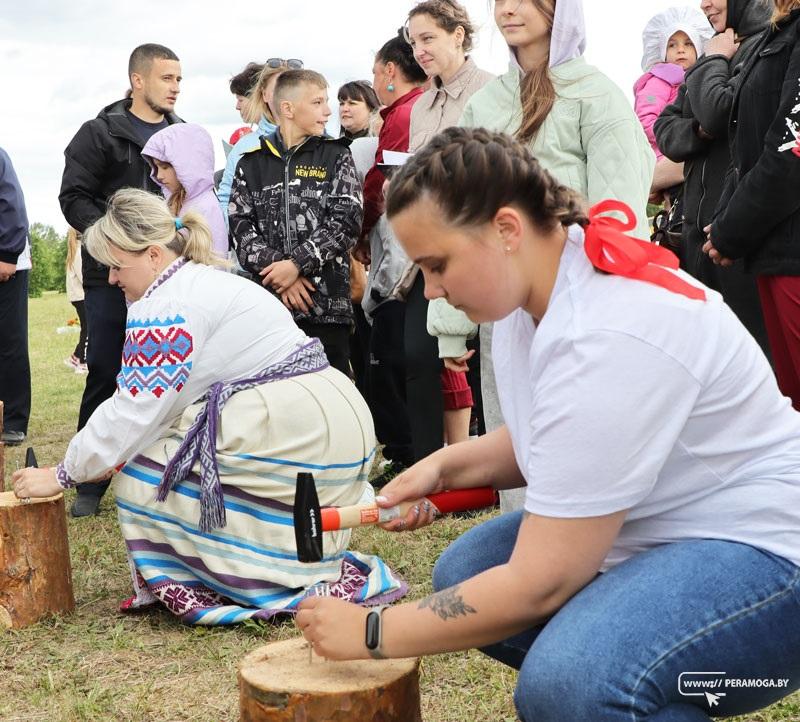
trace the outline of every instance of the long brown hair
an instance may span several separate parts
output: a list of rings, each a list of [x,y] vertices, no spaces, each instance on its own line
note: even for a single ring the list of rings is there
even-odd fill
[[[527,143],[531,142],[551,111],[555,102],[556,95],[549,69],[549,50],[540,66],[525,73],[521,81],[520,90],[520,96],[522,107],[522,122],[516,135],[523,142]],[[548,32],[552,33],[555,11],[555,0],[530,0],[546,19]]]
[[[800,0],[774,0],[774,5],[775,7],[772,18],[772,22],[776,24],[785,18],[794,10],[800,8]]]
[[[578,193],[561,184],[541,166],[525,145],[507,135],[480,128],[451,127],[437,135],[402,167],[390,183],[386,205],[387,215],[390,219],[426,196],[436,203],[448,223],[461,227],[475,227],[490,222],[502,206],[513,206],[524,212],[535,226],[544,232],[550,232],[560,225],[565,227],[577,223],[586,226],[588,221],[584,200]]]
[[[167,204],[170,210],[176,217],[180,216],[182,208],[186,199],[186,189],[181,185],[177,191],[171,195]]]

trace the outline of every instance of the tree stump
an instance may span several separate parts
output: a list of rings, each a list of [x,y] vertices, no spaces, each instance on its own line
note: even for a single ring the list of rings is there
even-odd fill
[[[348,661],[326,661],[316,655],[310,664],[308,647],[304,639],[296,638],[266,645],[250,653],[243,660],[239,668],[240,722],[421,722],[418,668],[419,659]]]
[[[72,611],[75,605],[73,593],[64,501],[63,495],[21,502],[12,491],[0,492],[0,628],[20,628],[35,623],[46,615]]]

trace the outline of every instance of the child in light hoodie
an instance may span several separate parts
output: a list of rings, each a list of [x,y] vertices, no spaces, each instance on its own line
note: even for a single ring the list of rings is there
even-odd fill
[[[197,124],[179,123],[163,129],[152,136],[143,149],[142,155],[151,167],[151,177],[158,183],[173,214],[177,218],[190,209],[196,211],[203,216],[211,229],[213,249],[222,259],[227,258],[229,246],[227,230],[214,188],[214,154],[212,138],[206,130]]]
[[[674,101],[686,73],[703,53],[704,44],[713,34],[713,29],[705,15],[695,7],[673,7],[657,14],[647,24],[643,32],[644,52],[642,62],[644,73],[634,84],[635,110],[659,163],[664,157],[658,147],[653,128],[655,122],[665,107]]]

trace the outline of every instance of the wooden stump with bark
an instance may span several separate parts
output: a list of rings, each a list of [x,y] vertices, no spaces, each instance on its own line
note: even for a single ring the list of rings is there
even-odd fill
[[[244,657],[239,670],[240,708],[241,722],[421,722],[419,683],[419,659],[348,661],[326,661],[316,655],[310,663],[308,646],[303,638],[297,638],[265,645]]]
[[[0,492],[0,628],[20,628],[34,623],[47,615],[72,611],[75,607],[73,592],[64,500],[63,495],[24,501],[18,499],[12,491]]]

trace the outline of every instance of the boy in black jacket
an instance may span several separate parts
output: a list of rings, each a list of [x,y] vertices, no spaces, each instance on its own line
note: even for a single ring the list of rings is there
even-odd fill
[[[280,75],[275,87],[273,100],[278,112],[279,128],[270,135],[262,136],[260,148],[243,155],[235,171],[230,200],[229,227],[241,266],[280,298],[291,311],[299,327],[309,335],[320,339],[332,366],[349,375],[349,337],[353,316],[350,294],[349,252],[359,235],[363,214],[362,190],[346,140],[325,137],[325,125],[331,113],[328,105],[327,82],[319,73],[307,70],[289,70]]]

